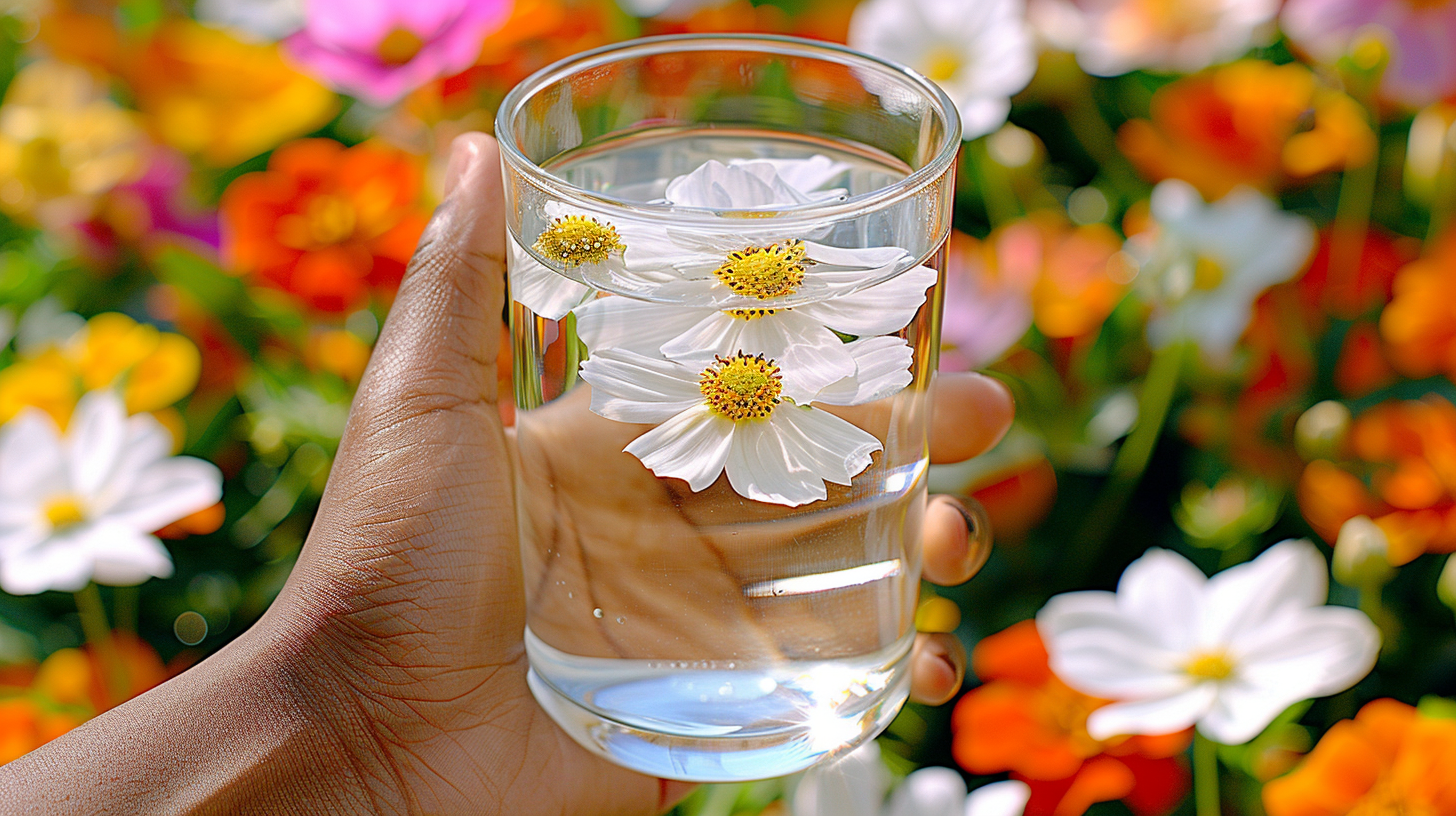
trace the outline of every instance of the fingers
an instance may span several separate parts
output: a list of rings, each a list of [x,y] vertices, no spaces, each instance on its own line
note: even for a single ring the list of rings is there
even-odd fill
[[[939,705],[949,701],[959,689],[964,678],[967,659],[964,648],[953,634],[922,634],[917,635],[912,651],[911,662],[911,688],[910,699],[915,702],[930,705]]]
[[[948,586],[963,583],[975,575],[985,563],[991,551],[993,537],[988,516],[977,501],[950,496],[937,496],[928,504],[923,529],[923,577],[933,583]]]
[[[931,461],[938,464],[960,462],[985,452],[995,445],[1009,429],[1014,415],[1014,403],[1009,389],[993,378],[971,372],[943,373],[937,375],[932,410],[930,436]]]

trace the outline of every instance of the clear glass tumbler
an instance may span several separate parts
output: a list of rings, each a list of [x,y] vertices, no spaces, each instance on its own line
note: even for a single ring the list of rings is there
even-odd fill
[[[659,777],[700,781],[746,780],[790,773],[852,748],[885,728],[907,698],[926,490],[928,400],[937,358],[941,292],[960,129],[954,106],[932,82],[904,68],[830,44],[763,36],[653,37],[585,53],[541,71],[506,96],[496,122],[505,167],[514,372],[517,505],[525,577],[531,688],[546,711],[582,745],[624,766]]]

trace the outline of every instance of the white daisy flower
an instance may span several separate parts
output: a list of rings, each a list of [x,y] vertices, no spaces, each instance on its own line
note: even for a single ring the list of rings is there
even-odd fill
[[[1004,124],[1010,109],[1010,97],[1027,86],[1037,69],[1032,35],[1026,22],[1022,0],[868,0],[856,7],[851,20],[848,41],[853,48],[910,66],[938,84],[955,103],[962,119],[963,138],[970,139],[992,132]]]
[[[1306,699],[1334,694],[1349,688],[1371,670],[1379,651],[1380,633],[1364,612],[1327,605],[1327,568],[1324,559],[1308,540],[1289,540],[1276,545],[1254,560],[1228,569],[1208,579],[1183,556],[1154,547],[1125,571],[1115,592],[1077,592],[1055,596],[1037,615],[1037,627],[1046,644],[1054,673],[1070,686],[1089,695],[1119,701],[1093,712],[1086,721],[1089,734],[1100,741],[1117,735],[1172,733],[1196,724],[1200,732],[1218,743],[1241,744],[1253,739],[1289,706]]]
[[[578,335],[590,350],[612,347],[634,349],[650,356],[658,353],[689,365],[706,365],[718,354],[738,351],[760,354],[794,370],[808,388],[817,390],[855,373],[855,364],[847,345],[836,332],[859,337],[892,334],[907,326],[924,303],[928,289],[938,280],[936,270],[919,265],[890,280],[835,298],[792,307],[721,309],[650,303],[622,297],[605,297],[576,308]]]
[[[1076,53],[1077,63],[1091,75],[1116,76],[1137,69],[1191,72],[1238,57],[1253,46],[1265,31],[1271,31],[1280,0],[1180,0],[1168,3],[1149,3],[1142,0],[1031,0],[1030,19],[1045,39],[1055,48]]]
[[[856,364],[856,374],[821,390],[808,386],[791,370],[783,370],[772,359],[740,352],[720,356],[707,366],[691,366],[622,349],[603,348],[582,365],[581,377],[593,386],[591,410],[614,421],[657,425],[625,448],[659,477],[683,479],[695,493],[711,486],[725,470],[732,488],[747,499],[793,506],[827,498],[825,481],[846,486],[871,463],[871,454],[883,448],[879,439],[835,415],[808,404],[857,405],[891,396],[908,386],[911,351],[905,341],[891,337],[873,337],[846,344]]]
[[[674,178],[667,184],[662,202],[668,205],[722,210],[731,209],[755,209],[795,206],[844,198],[848,194],[845,188],[818,189],[850,169],[849,165],[821,155],[804,159],[733,159],[726,165],[713,159],[704,163],[691,173]]]
[[[1147,333],[1153,347],[1163,347],[1178,339],[1193,339],[1207,355],[1216,359],[1228,357],[1252,317],[1253,302],[1270,286],[1291,279],[1303,266],[1315,244],[1315,231],[1308,219],[1282,211],[1275,202],[1248,188],[1238,188],[1213,204],[1205,204],[1197,190],[1181,180],[1167,180],[1155,187],[1149,204],[1156,228],[1130,238],[1125,248],[1140,264],[1138,283],[1154,306]]]
[[[968,794],[965,782],[956,771],[943,767],[925,767],[910,773],[895,789],[886,803],[886,795],[891,786],[891,777],[880,758],[878,744],[871,741],[840,758],[814,768],[805,773],[793,791],[791,813],[795,816],[1021,816],[1030,797],[1030,787],[1024,783],[1012,780],[985,785]]]
[[[607,285],[620,278],[625,269],[623,259],[627,237],[617,225],[603,216],[576,209],[555,201],[548,201],[543,208],[546,223],[530,245],[532,250],[560,268],[554,269],[542,263],[514,236],[508,235],[508,266],[511,297],[542,317],[557,321],[586,298],[591,289],[576,277]]]
[[[127,416],[120,397],[110,390],[90,392],[80,400],[64,434],[47,415],[30,408],[9,423],[0,434],[0,589],[12,594],[32,594],[48,590],[78,591],[91,582],[128,586],[172,574],[170,556],[152,531],[215,504],[221,497],[221,474],[215,466],[198,458],[169,456],[173,442],[170,433],[151,415]]]

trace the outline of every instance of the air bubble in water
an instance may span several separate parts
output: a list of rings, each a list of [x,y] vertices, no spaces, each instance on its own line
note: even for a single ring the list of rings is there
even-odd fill
[[[603,610],[599,608],[595,608],[593,611],[593,616],[598,619],[603,618]]]

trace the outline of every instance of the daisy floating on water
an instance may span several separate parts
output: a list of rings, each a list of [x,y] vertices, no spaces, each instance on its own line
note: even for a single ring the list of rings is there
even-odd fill
[[[13,594],[32,594],[47,590],[78,591],[92,581],[114,585],[130,585],[173,574],[170,556],[152,531],[215,504],[221,496],[221,474],[214,465],[196,458],[170,456],[172,437],[155,418],[144,413],[128,417],[119,396],[110,390],[91,392],[80,400],[63,436],[51,418],[32,408],[11,421],[0,436],[0,589]]]
[[[845,188],[818,189],[849,170],[849,166],[821,154],[805,159],[735,159],[726,164],[713,160],[704,163],[691,173],[675,178],[667,184],[663,202],[675,206],[715,209],[751,209],[794,206],[843,198],[848,194]]]
[[[609,281],[624,271],[623,260],[626,244],[624,235],[613,223],[600,216],[574,209],[553,201],[543,207],[547,222],[532,244],[532,249],[575,277],[589,277],[594,280]],[[561,319],[588,295],[589,287],[553,270],[540,262],[512,235],[508,235],[509,277],[512,298],[540,316],[553,320]]]
[[[809,387],[793,369],[783,369],[772,359],[740,352],[720,356],[707,366],[690,366],[622,349],[601,349],[582,365],[581,377],[593,386],[591,410],[614,421],[657,424],[625,448],[658,476],[682,479],[696,492],[708,488],[725,470],[732,488],[745,498],[795,507],[827,496],[825,481],[846,485],[871,463],[871,453],[883,449],[879,439],[832,413],[810,406],[811,402],[843,406],[864,404],[893,395],[909,385],[911,350],[901,338],[875,336],[846,344],[858,372],[826,388]]]

